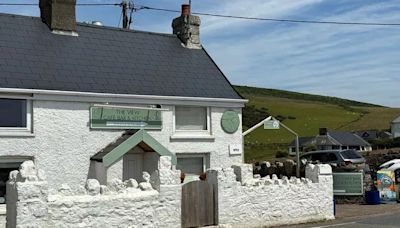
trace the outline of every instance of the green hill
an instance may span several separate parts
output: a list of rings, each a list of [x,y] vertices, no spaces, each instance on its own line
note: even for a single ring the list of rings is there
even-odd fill
[[[267,89],[242,86],[235,86],[235,89],[244,97],[250,101],[243,111],[243,121],[244,129],[252,126],[266,117],[266,116],[271,115],[279,119],[286,125],[298,132],[300,136],[308,136],[317,135],[319,127],[325,127],[332,130],[346,130],[350,131],[363,130],[384,130],[390,128],[390,121],[400,115],[400,108],[389,108],[377,105],[333,97],[315,95],[271,89]],[[295,138],[292,135],[284,130],[265,130],[261,127],[245,137],[245,157],[246,161],[250,162],[270,159],[274,158],[277,151],[287,151],[288,144]]]

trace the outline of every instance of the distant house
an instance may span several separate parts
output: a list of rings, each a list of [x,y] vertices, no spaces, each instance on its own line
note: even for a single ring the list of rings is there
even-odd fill
[[[318,135],[310,137],[299,137],[299,152],[305,152],[312,149],[317,150],[330,150],[349,149],[353,149],[359,151],[371,151],[372,149],[371,145],[361,137],[356,134],[351,132],[337,131],[329,131],[325,128],[321,128]],[[292,154],[296,152],[295,140],[294,142],[293,140],[289,146],[289,154]]]
[[[391,122],[391,129],[392,137],[395,138],[400,137],[400,116],[398,117]]]

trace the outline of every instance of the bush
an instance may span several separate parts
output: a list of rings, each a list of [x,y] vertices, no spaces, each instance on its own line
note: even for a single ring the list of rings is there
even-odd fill
[[[277,151],[275,157],[277,158],[281,158],[288,157],[288,155],[289,155],[287,151]]]
[[[400,147],[400,137],[392,139],[379,139],[371,140],[370,142],[373,148],[376,149],[387,149]]]
[[[253,126],[266,118],[271,115],[268,113],[268,109],[264,108],[257,108],[253,105],[246,105],[244,109],[243,110],[243,125],[249,128]]]

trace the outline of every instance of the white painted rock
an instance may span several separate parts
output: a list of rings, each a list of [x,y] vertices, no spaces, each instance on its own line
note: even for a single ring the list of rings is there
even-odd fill
[[[30,181],[37,181],[37,171],[35,166],[33,162],[34,161],[29,160],[22,163],[19,169],[20,174],[22,178],[27,180]]]
[[[15,182],[16,182],[19,175],[19,171],[18,170],[14,170],[10,172],[9,175],[9,180]]]
[[[111,193],[109,188],[107,186],[103,185],[101,185],[100,188],[100,194],[105,195],[107,195]]]
[[[124,183],[124,185],[128,188],[138,188],[138,182],[134,179],[128,179],[130,180],[126,180]]]
[[[86,183],[86,188],[89,195],[96,195],[100,194],[100,184],[98,180],[94,179],[88,179]]]
[[[109,183],[108,181],[107,185],[110,191],[115,192],[121,192],[125,190],[126,189],[124,183],[119,179],[116,178],[112,179]]]
[[[143,191],[148,191],[153,190],[152,185],[150,183],[146,182],[142,182],[139,184],[139,188]]]
[[[160,171],[162,169],[171,169],[172,167],[171,157],[169,156],[161,156],[159,162],[159,167]]]
[[[142,176],[144,181],[148,183],[150,182],[150,178],[151,178],[150,174],[147,172],[143,172],[143,176]]]

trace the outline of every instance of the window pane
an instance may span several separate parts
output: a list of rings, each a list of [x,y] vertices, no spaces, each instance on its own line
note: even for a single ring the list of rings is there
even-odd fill
[[[179,130],[207,130],[207,108],[203,107],[176,107],[175,109],[176,123],[176,129]]]
[[[177,169],[181,170],[182,172],[186,174],[199,175],[203,173],[204,172],[203,167],[203,157],[189,157],[185,158],[178,158],[177,161]]]
[[[27,126],[26,119],[27,119],[26,100],[10,99],[0,99],[0,127],[25,127]]]
[[[358,154],[356,154],[358,153],[352,150],[345,150],[347,151],[342,151],[341,154],[343,157],[343,158],[348,159],[354,159],[363,158]]]

